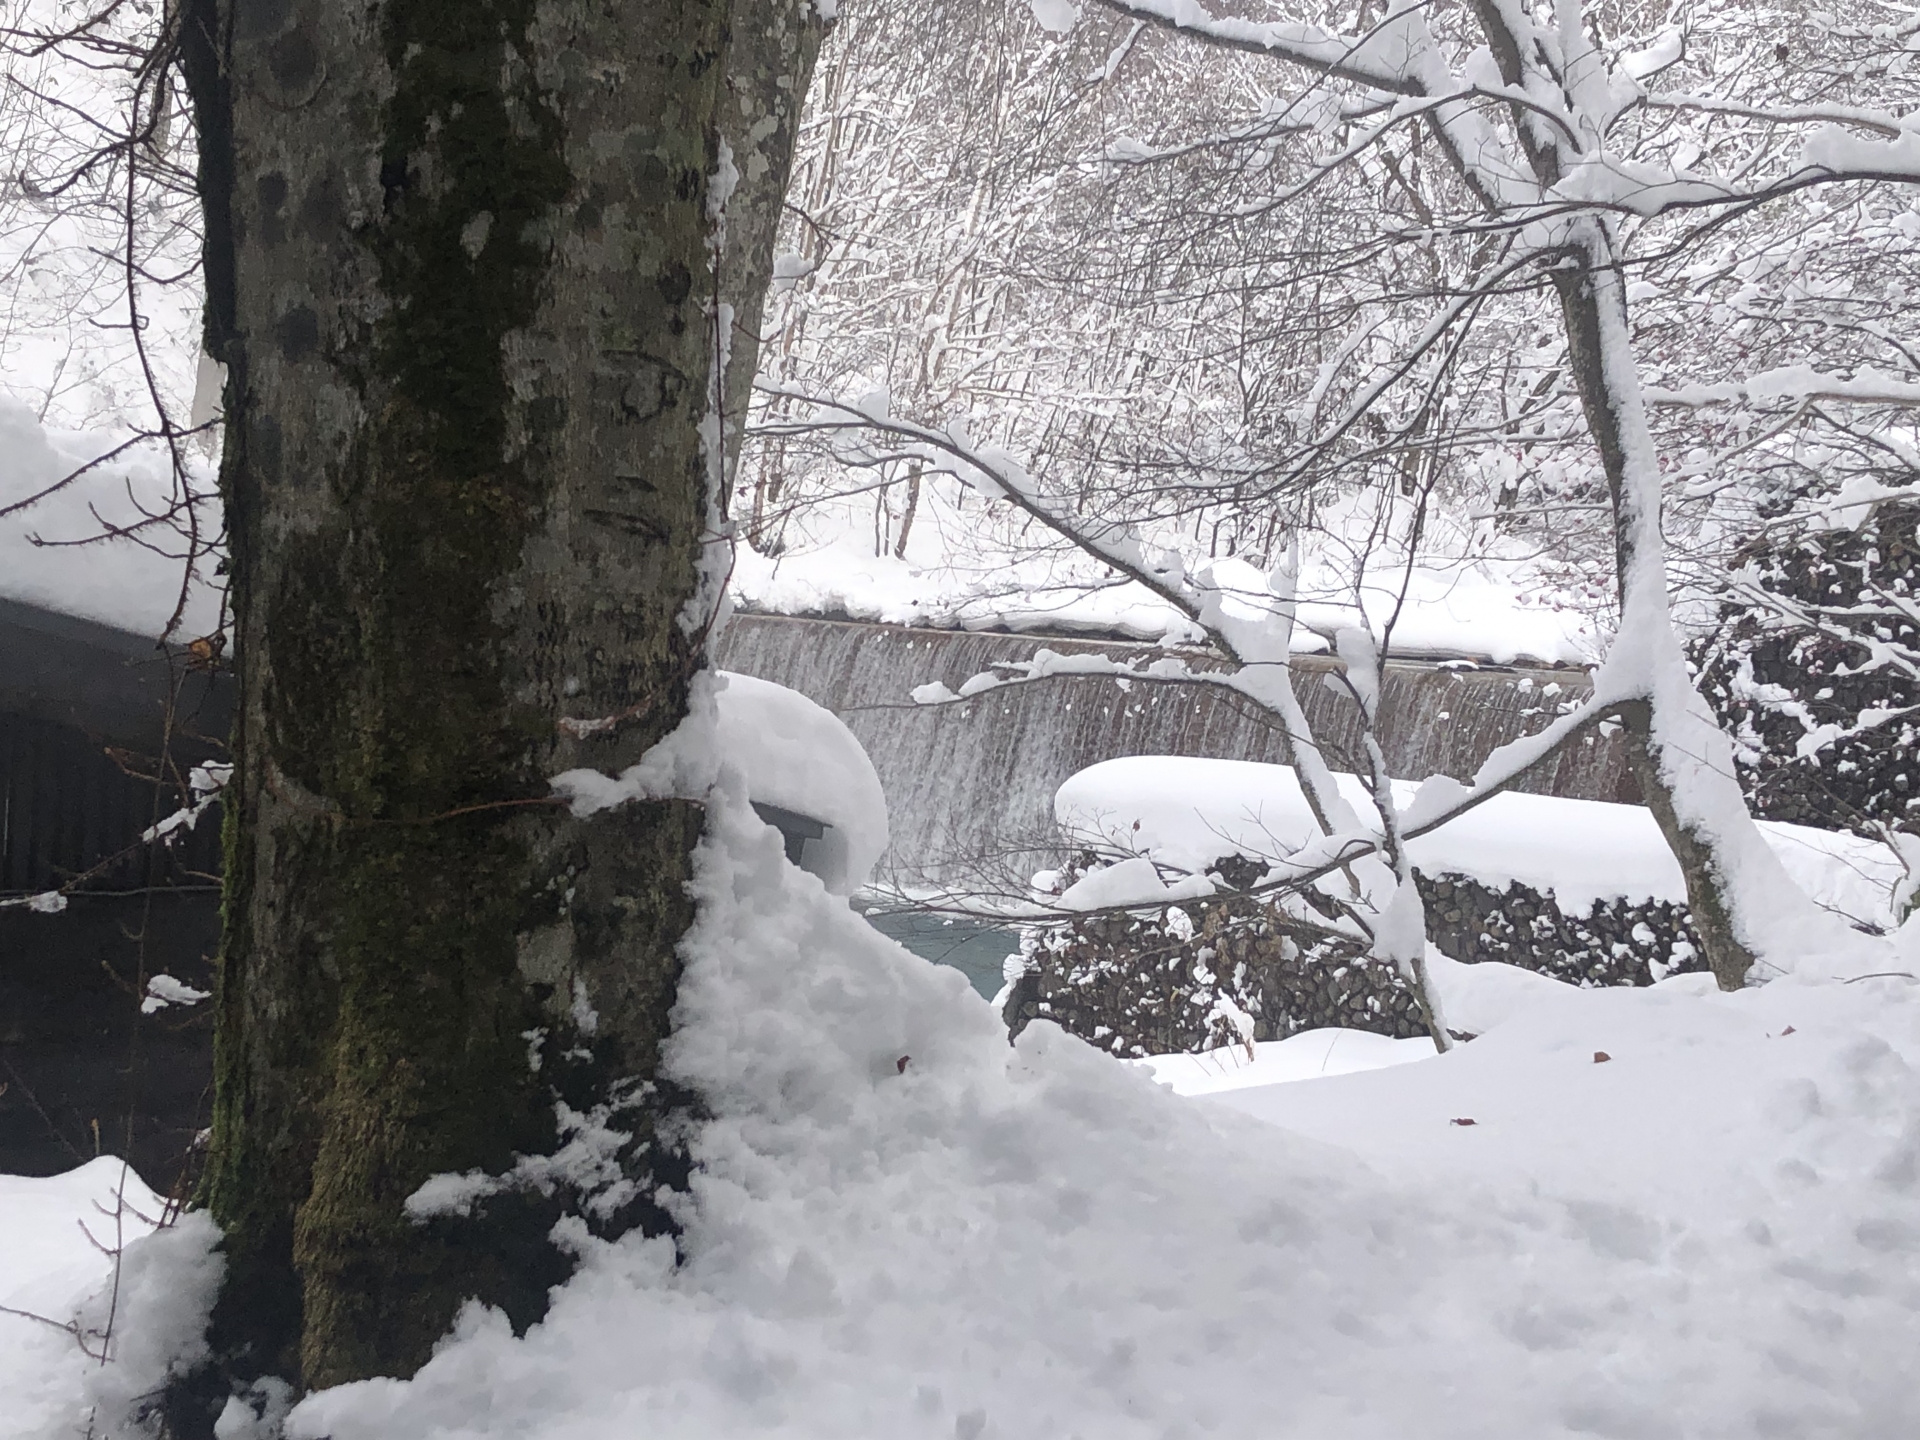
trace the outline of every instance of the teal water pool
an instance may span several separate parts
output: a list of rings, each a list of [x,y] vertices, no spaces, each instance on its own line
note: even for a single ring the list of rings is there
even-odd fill
[[[1003,985],[1003,961],[1019,950],[1018,932],[969,920],[912,912],[866,914],[867,921],[915,954],[934,963],[951,966],[966,975],[978,993],[991,1000]]]

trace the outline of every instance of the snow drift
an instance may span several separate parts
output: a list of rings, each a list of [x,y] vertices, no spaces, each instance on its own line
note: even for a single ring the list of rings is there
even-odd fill
[[[1214,1433],[1347,1440],[1377,1437],[1899,1435],[1920,1421],[1906,1368],[1920,1335],[1920,1001],[1904,979],[1712,993],[1683,977],[1643,991],[1582,992],[1530,975],[1484,1036],[1449,1056],[1314,1080],[1295,1062],[1215,1100],[1185,1099],[1041,1023],[1009,1047],[998,1019],[959,974],[917,961],[784,859],[779,836],[752,817],[735,771],[712,802],[669,1071],[708,1097],[680,1239],[575,1240],[584,1262],[543,1323],[516,1339],[503,1317],[474,1306],[416,1379],[368,1381],[308,1396],[289,1419],[298,1440],[596,1440],[627,1433],[663,1437],[1157,1437]],[[16,1433],[78,1434],[79,1406],[68,1424]]]
[[[736,791],[713,809],[670,1069],[710,1097],[678,1265],[665,1239],[593,1246],[544,1325],[516,1341],[501,1318],[476,1310],[416,1380],[367,1382],[310,1397],[293,1415],[292,1434],[314,1440],[661,1435],[1120,1437],[1218,1433],[1330,1436],[1894,1434],[1920,1416],[1901,1371],[1920,1331],[1920,1283],[1903,1257],[1920,1242],[1920,1096],[1909,1063],[1920,1051],[1912,993],[1898,981],[1725,997],[1665,989],[1592,999],[1563,990],[1452,1058],[1258,1093],[1400,1079],[1407,1088],[1378,1102],[1454,1160],[1442,1185],[1429,1164],[1356,1156],[1168,1091],[1041,1023],[1009,1049],[997,1019],[956,974],[919,963],[782,860],[777,836],[751,821]],[[1617,1152],[1654,1127],[1672,1170],[1659,1185],[1564,1167],[1541,1187],[1496,1165],[1483,1180],[1472,1157],[1489,1134],[1403,1103],[1455,1070],[1496,1075],[1509,1090],[1623,1084],[1570,1112]],[[1636,1035],[1670,1053],[1647,1085]],[[1502,1143],[1523,1155],[1541,1136],[1518,1121]],[[1589,1056],[1602,1034],[1619,1059],[1598,1070]],[[1690,1136],[1718,1136],[1689,1174]],[[1704,1083],[1732,1060],[1739,1083]],[[1799,1043],[1771,1038],[1794,1015]],[[1366,1141],[1364,1108],[1344,1138]]]
[[[1131,757],[1102,762],[1072,776],[1056,793],[1056,820],[1072,835],[1097,838],[1173,868],[1199,874],[1228,853],[1278,859],[1320,834],[1291,769],[1276,764],[1178,757]],[[1464,875],[1498,889],[1513,881],[1553,894],[1564,911],[1579,914],[1601,899],[1687,901],[1683,876],[1650,811],[1645,807],[1507,792],[1497,795],[1408,846],[1415,865],[1427,875]],[[1818,902],[1856,920],[1890,929],[1893,888],[1905,874],[1899,858],[1885,846],[1846,834],[1775,822],[1757,824],[1791,876]],[[1357,776],[1340,774],[1336,782],[1358,814],[1372,814],[1367,785]],[[1417,781],[1395,781],[1396,795],[1404,812],[1420,788]],[[1118,903],[1130,897],[1115,894],[1101,903]]]

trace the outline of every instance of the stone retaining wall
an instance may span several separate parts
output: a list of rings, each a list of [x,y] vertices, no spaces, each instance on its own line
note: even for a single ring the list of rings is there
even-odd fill
[[[1426,1033],[1412,995],[1394,968],[1372,959],[1358,942],[1333,939],[1290,922],[1260,898],[1228,894],[1151,913],[1102,916],[1029,931],[1022,945],[1026,970],[1009,991],[1004,1011],[1013,1034],[1042,1017],[1118,1056],[1197,1051],[1335,1026],[1405,1038]],[[1418,876],[1432,941],[1441,952],[1462,963],[1504,962],[1587,987],[1647,985],[1669,973],[1704,969],[1684,906],[1662,901],[1602,900],[1581,915],[1565,914],[1553,896],[1513,882],[1500,891],[1467,876]],[[1230,859],[1216,867],[1251,885]]]
[[[1598,901],[1584,914],[1566,914],[1550,891],[1543,893],[1514,882],[1501,891],[1466,876],[1417,876],[1428,913],[1429,937],[1444,954],[1465,964],[1497,960],[1583,986],[1644,986],[1668,974],[1705,969],[1685,905],[1665,901],[1614,899]]]

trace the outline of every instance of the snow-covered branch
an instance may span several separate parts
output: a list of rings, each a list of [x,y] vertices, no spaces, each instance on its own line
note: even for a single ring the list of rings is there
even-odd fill
[[[1872,365],[1862,366],[1853,376],[1842,376],[1823,372],[1810,365],[1792,365],[1769,370],[1741,380],[1706,383],[1671,388],[1649,387],[1645,393],[1649,405],[1690,408],[1749,403],[1763,404],[1817,400],[1909,408],[1920,405],[1920,383],[1884,374]]]
[[[1395,0],[1386,19],[1365,34],[1343,35],[1310,24],[1254,21],[1214,16],[1196,0],[1098,0],[1107,9],[1148,24],[1198,38],[1222,47],[1285,60],[1319,74],[1395,93],[1418,94],[1419,82],[1409,66],[1408,27],[1420,7]]]
[[[189,777],[189,803],[147,828],[140,836],[141,843],[163,842],[171,846],[180,832],[192,830],[203,815],[219,801],[232,776],[233,765],[222,762],[207,762],[193,767]]]
[[[1709,95],[1645,93],[1640,102],[1649,108],[1752,119],[1771,125],[1837,125],[1866,130],[1890,140],[1920,132],[1912,117],[1861,107],[1818,105],[1762,105]]]
[[[971,446],[961,427],[936,428],[893,417],[882,399],[860,405],[786,390],[782,395],[836,415],[841,427],[875,431],[921,448],[929,462],[948,468],[979,490],[1010,503],[1089,556],[1159,596],[1204,631],[1225,658],[1235,665],[1231,686],[1279,718],[1289,760],[1299,767],[1309,802],[1323,827],[1330,832],[1344,828],[1352,813],[1338,793],[1294,693],[1288,671],[1293,613],[1291,580],[1276,570],[1277,587],[1267,603],[1245,618],[1228,614],[1228,595],[1208,571],[1189,576],[1177,551],[1152,554],[1127,525],[1081,514],[1047,495],[1013,456],[1000,448]]]

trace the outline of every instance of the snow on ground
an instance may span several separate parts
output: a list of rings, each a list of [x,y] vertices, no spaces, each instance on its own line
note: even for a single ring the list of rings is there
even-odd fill
[[[1323,1028],[1299,1032],[1282,1040],[1255,1043],[1252,1054],[1236,1046],[1203,1053],[1153,1056],[1137,1063],[1180,1094],[1191,1096],[1359,1073],[1434,1058],[1433,1043],[1427,1039],[1400,1039],[1348,1029]]]
[[[736,557],[731,586],[743,608],[769,613],[843,615],[852,619],[904,625],[1071,633],[1120,634],[1134,639],[1183,643],[1193,638],[1191,627],[1160,600],[1134,585],[1093,588],[1051,574],[1048,567],[1030,565],[1023,574],[954,565],[941,551],[913,561],[873,555],[872,540],[849,530],[805,551],[770,558],[742,545]]]
[[[679,1267],[666,1240],[587,1244],[585,1266],[527,1337],[477,1309],[414,1381],[372,1381],[311,1396],[293,1415],[291,1434],[315,1440],[661,1437],[1166,1437],[1615,1437],[1890,1436],[1916,1433],[1920,1402],[1906,1371],[1920,1335],[1920,988],[1898,978],[1712,994],[1690,978],[1643,991],[1573,991],[1531,975],[1498,1024],[1450,1056],[1416,1058],[1366,1038],[1313,1036],[1286,1043],[1304,1053],[1332,1041],[1356,1068],[1309,1078],[1263,1054],[1244,1086],[1186,1098],[1042,1023],[1009,1048],[999,1022],[958,973],[916,961],[781,858],[779,840],[732,799],[699,853],[697,920],[669,1068],[710,1097]]]
[[[1290,767],[1253,762],[1154,756],[1121,758],[1098,763],[1070,777],[1056,794],[1056,819],[1071,833],[1099,838],[1182,871],[1201,872],[1229,852],[1280,859],[1320,834]],[[1512,880],[1555,894],[1564,912],[1582,915],[1600,898],[1685,902],[1684,879],[1649,810],[1640,806],[1504,792],[1409,845],[1415,865],[1427,873],[1468,875],[1499,890]],[[1893,889],[1906,872],[1891,848],[1846,834],[1763,820],[1758,826],[1797,883],[1818,902],[1849,918],[1890,928]],[[1346,799],[1362,816],[1373,813],[1366,783],[1344,773],[1336,778]],[[1419,788],[1419,781],[1394,782],[1403,812]],[[1116,894],[1103,903],[1122,903],[1129,897]]]
[[[163,1204],[120,1159],[101,1156],[63,1175],[42,1179],[0,1174],[0,1438],[77,1433],[69,1426],[91,1363],[71,1335],[46,1322],[68,1320],[81,1300],[110,1277],[112,1264],[104,1248],[150,1232],[141,1217],[158,1218]]]
[[[812,519],[817,535],[786,554],[768,558],[742,545],[736,559],[731,586],[743,607],[770,613],[832,615],[885,623],[1025,632],[1114,634],[1171,644],[1196,642],[1199,632],[1170,606],[1137,583],[1117,584],[1083,560],[999,550],[979,526],[954,515],[913,530],[907,557],[876,556],[868,517],[836,518],[828,506]],[[1579,665],[1594,660],[1600,649],[1588,617],[1561,604],[1524,560],[1480,553],[1469,559],[1434,558],[1415,567],[1391,648],[1395,655],[1472,655],[1504,664],[1522,660]],[[1300,581],[1303,600],[1293,646],[1308,653],[1326,648],[1316,630],[1353,624],[1353,611],[1335,602],[1347,593],[1347,582],[1330,568],[1310,566]],[[1221,574],[1254,605],[1271,603],[1264,577],[1244,561],[1221,561]],[[1398,571],[1364,593],[1369,613],[1377,625],[1393,611],[1402,578]]]
[[[1439,1063],[1354,1074],[1339,1084],[1215,1086],[1215,1101],[1305,1135],[1343,1144],[1384,1170],[1437,1186],[1472,1183],[1529,1188],[1615,1208],[1648,1248],[1686,1232],[1701,1240],[1715,1210],[1796,1279],[1817,1289],[1881,1253],[1891,1264],[1920,1245],[1913,1167],[1920,1162],[1920,1093],[1913,1068],[1920,1016],[1909,980],[1884,979],[1853,987],[1783,983],[1729,996],[1715,991],[1707,978],[1688,974],[1643,989],[1556,990]],[[1909,1268],[1906,1303],[1920,1303],[1920,1268]],[[1787,1289],[1766,1303],[1793,1295],[1811,1306],[1812,1291]],[[1858,1292],[1902,1293],[1899,1283]]]

